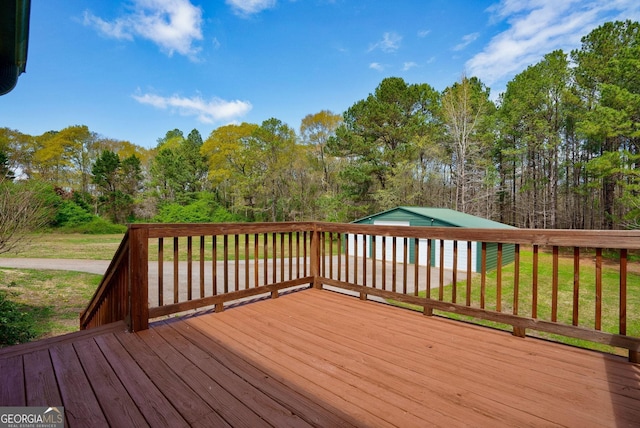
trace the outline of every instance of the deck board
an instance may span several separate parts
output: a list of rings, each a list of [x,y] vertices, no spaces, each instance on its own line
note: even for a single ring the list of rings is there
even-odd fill
[[[523,339],[498,331],[413,312],[328,291],[310,289],[233,307],[220,313],[201,313],[154,323],[151,329],[135,334],[126,333],[119,325],[65,336],[60,339],[0,351],[0,406],[21,405],[63,405],[68,426],[271,426],[275,427],[482,426],[551,426],[610,427],[639,426],[640,417],[640,367],[619,357],[529,338]]]

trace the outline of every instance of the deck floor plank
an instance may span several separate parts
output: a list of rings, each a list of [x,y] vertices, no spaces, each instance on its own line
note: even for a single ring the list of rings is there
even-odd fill
[[[26,405],[31,406],[64,406],[58,389],[58,385],[55,377],[49,351],[43,349],[23,355],[24,366],[29,368],[24,373],[24,380],[26,392]]]
[[[109,427],[108,422],[93,391],[71,342],[67,342],[50,348],[51,360],[65,409],[65,416],[71,426]]]
[[[320,402],[325,406],[340,409],[348,409],[348,413],[363,426],[394,426],[380,417],[377,412],[365,409],[352,403],[351,398],[340,392],[340,384],[329,384],[323,383],[319,384],[305,377],[304,373],[308,372],[308,366],[294,361],[282,361],[279,354],[272,354],[273,360],[266,356],[220,329],[220,324],[211,321],[206,317],[200,317],[189,320],[190,325],[200,329],[205,334],[212,334],[225,347],[258,365],[271,376],[285,383]],[[372,403],[367,403],[372,407]]]
[[[164,395],[180,413],[188,424],[194,426],[198,424],[220,427],[231,426],[219,415],[191,388],[189,384],[172,370],[161,357],[154,353],[145,342],[144,337],[152,333],[149,329],[135,334],[117,336],[122,345],[127,349],[154,384],[162,391]]]
[[[511,402],[526,392],[537,399],[531,404],[546,404],[545,409],[563,408],[559,415],[550,415],[555,420],[568,419],[575,422],[585,417],[588,423],[601,414],[583,415],[582,407],[587,404],[601,408],[610,404],[616,407],[616,416],[631,421],[640,420],[640,408],[637,404],[640,399],[639,366],[629,364],[621,358],[534,339],[523,340],[501,332],[475,326],[460,330],[447,328],[453,321],[432,319],[429,325],[434,326],[435,320],[445,328],[411,329],[401,323],[408,319],[404,310],[397,308],[389,308],[380,314],[383,318],[378,319],[372,314],[366,315],[367,326],[359,337],[367,337],[367,331],[376,332],[370,339],[375,343],[380,341],[387,342],[400,335],[413,337],[418,341],[432,344],[422,351],[432,364],[442,362],[433,373],[441,376],[450,367],[449,358],[458,359],[469,352],[469,343],[474,343],[472,359],[456,365],[456,370],[462,370],[464,380],[475,379],[485,386],[493,385],[496,391],[508,391],[512,397]],[[547,349],[553,356],[556,351],[564,350],[581,356],[581,364],[572,359],[567,360],[564,367],[557,367],[552,376],[548,374],[546,362],[551,358],[546,356]],[[498,375],[485,380],[477,377],[477,366]],[[513,349],[520,350],[515,359],[504,359],[504,354]],[[519,348],[525,344],[536,351],[534,356]],[[610,370],[617,371],[613,383],[606,378]],[[406,352],[414,351],[408,347],[399,356],[399,362],[406,360]],[[369,302],[372,312],[380,311],[381,305]],[[616,380],[625,378],[625,385],[616,385]],[[482,334],[484,340],[478,342],[476,334]],[[582,384],[585,388],[575,388],[576,383]],[[328,316],[325,321],[329,323],[332,317]],[[600,379],[593,379],[594,372]],[[505,342],[511,345],[503,349]],[[509,383],[500,385],[503,379]],[[414,318],[423,316],[413,313]],[[605,421],[607,412],[602,412]],[[452,349],[454,354],[446,355]]]
[[[538,404],[546,404],[545,408],[555,408],[559,396],[568,405],[562,413],[554,418],[566,418],[572,421],[579,421],[582,417],[582,412],[577,404],[591,403],[600,406],[612,397],[607,383],[595,383],[587,376],[583,378],[589,389],[575,389],[575,374],[572,379],[565,379],[561,376],[551,376],[539,370],[540,364],[531,359],[527,360],[524,355],[517,359],[518,365],[500,363],[492,352],[488,357],[474,347],[471,361],[464,355],[468,353],[468,341],[456,351],[449,355],[445,353],[451,346],[444,347],[433,345],[426,352],[432,365],[442,362],[434,373],[441,376],[450,366],[448,362],[451,358],[460,361],[455,369],[461,371],[458,375],[467,380],[481,381],[476,372],[478,363],[487,370],[501,375],[483,381],[486,386],[492,386],[491,391],[507,392],[514,397],[525,397],[531,394],[540,394]],[[408,319],[423,317],[418,314],[405,314],[403,309],[389,308],[399,316],[393,320],[393,332],[389,332],[382,325],[368,324],[374,328],[353,332],[354,337],[364,337],[366,330],[377,331],[375,340],[391,341],[403,333],[411,329],[411,324],[400,324]],[[400,352],[398,363],[411,360],[406,357],[415,351],[411,342]],[[340,334],[339,325],[329,326],[332,321],[328,319],[320,323],[332,335]],[[437,334],[432,328],[423,337],[413,343],[422,343],[423,338],[429,344]],[[629,408],[627,413],[630,420],[640,420],[640,409]],[[456,341],[452,335],[448,334],[442,343]],[[279,309],[291,313],[291,308],[282,305]],[[538,345],[561,346],[543,342]],[[499,336],[505,336],[503,332],[491,332]],[[505,339],[518,341],[522,339],[507,337]],[[474,331],[478,326],[467,326]],[[536,408],[532,408],[529,412],[536,413]],[[414,335],[415,329],[408,334]],[[627,392],[634,391],[630,388]]]
[[[283,365],[303,376],[306,380],[319,386],[331,387],[332,393],[340,396],[354,407],[362,407],[366,412],[376,408],[377,415],[388,423],[406,427],[423,425],[425,419],[421,418],[414,412],[409,411],[411,406],[401,400],[400,396],[363,378],[356,378],[333,363],[310,353],[298,350],[295,346],[291,346],[291,336],[281,341],[277,342],[264,333],[266,329],[241,323],[226,322],[226,317],[221,317],[217,321],[224,326],[225,335],[257,353],[265,364]]]
[[[191,342],[197,344],[207,350],[214,359],[247,382],[310,424],[319,427],[354,427],[358,425],[358,421],[354,420],[349,421],[345,416],[337,416],[335,412],[330,411],[320,405],[319,401],[305,395],[299,391],[292,389],[285,378],[279,379],[260,368],[258,364],[250,360],[246,360],[239,354],[232,352],[229,348],[225,347],[211,335],[205,334],[208,328],[207,326],[194,319],[189,319],[184,322],[171,322],[170,327],[178,331]],[[200,323],[200,329],[196,325]]]
[[[21,355],[14,355],[12,356],[0,359],[0,374],[2,374],[2,380],[0,383],[0,402],[2,406],[22,406],[26,405],[26,398],[24,386],[24,372],[23,359]]]
[[[126,389],[128,393],[150,426],[164,426],[168,427],[189,425],[164,395],[148,377],[133,358],[113,334],[107,334],[102,336],[96,337],[95,341]]]
[[[417,313],[324,290],[310,289],[231,307],[220,313],[204,312],[152,323],[149,330],[136,333],[123,332],[122,323],[35,344],[0,351],[0,406],[25,405],[64,405],[68,426],[254,426],[301,427],[524,426],[613,427],[640,426],[640,366],[619,357],[553,343],[533,338],[520,339],[504,332]]]
[[[148,334],[143,335],[143,339],[150,348],[178,375],[206,402],[226,421],[232,426],[254,427],[269,426],[266,422],[257,415],[247,404],[253,403],[247,400],[246,404],[221,387],[216,378],[211,376],[179,352],[165,339],[160,335],[160,331],[167,328],[159,327],[150,330]]]
[[[315,328],[314,338],[309,340],[308,329],[314,328],[315,324],[305,324],[306,314],[299,314],[285,308],[271,309],[271,318],[281,320],[280,324],[274,326],[286,333],[288,338],[296,336],[303,343],[301,348],[310,353],[334,362],[358,378],[366,379],[370,382],[379,382],[379,387],[388,388],[400,396],[400,403],[390,402],[401,407],[408,401],[413,401],[418,407],[412,406],[419,417],[428,417],[431,423],[449,425],[455,420],[463,424],[470,420],[474,420],[483,425],[500,426],[512,426],[526,419],[522,410],[507,407],[498,400],[491,400],[471,389],[466,389],[456,384],[427,374],[433,370],[430,357],[424,358],[422,354],[415,354],[409,365],[406,358],[414,354],[415,343],[402,347],[396,338],[382,338],[386,343],[399,350],[397,357],[383,350],[374,344],[355,340],[358,336],[358,332],[352,329],[350,324],[335,325],[329,330],[330,326]],[[340,329],[346,329],[354,335],[339,341],[333,340]],[[247,325],[251,325],[251,318],[255,319],[256,313],[243,321]],[[501,398],[506,401],[506,394]],[[292,317],[296,321],[291,323]],[[296,343],[289,343],[293,347]]]
[[[90,339],[76,342],[74,347],[85,372],[92,374],[88,378],[98,401],[102,403],[110,403],[106,406],[101,406],[110,426],[121,426],[140,427],[147,426],[147,422],[133,401],[95,342]]]
[[[200,348],[169,326],[153,328],[166,342],[167,346],[171,346],[192,364],[201,370],[230,394],[241,403],[251,403],[251,410],[273,426],[291,428],[309,426],[306,422],[251,384],[223,365],[204,349]],[[225,404],[221,405],[230,406]]]

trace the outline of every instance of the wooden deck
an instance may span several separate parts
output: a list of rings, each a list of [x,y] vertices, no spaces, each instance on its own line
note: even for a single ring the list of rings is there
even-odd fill
[[[420,314],[327,291],[310,289],[225,310],[153,323],[150,329],[134,334],[125,332],[122,322],[58,338],[0,350],[0,406],[64,406],[68,426],[184,426],[367,427],[390,426],[539,426],[610,427],[640,426],[640,367],[621,358],[528,338],[516,338],[510,334]]]

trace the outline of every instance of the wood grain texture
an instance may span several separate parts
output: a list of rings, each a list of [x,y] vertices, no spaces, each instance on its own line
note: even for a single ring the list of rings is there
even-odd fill
[[[275,427],[434,426],[563,426],[606,427],[635,426],[640,419],[640,365],[628,363],[624,358],[528,338],[523,339],[499,331],[422,314],[334,292],[311,288],[233,307],[220,313],[204,313],[152,323],[148,330],[128,334],[121,328],[87,330],[47,343],[47,347],[16,347],[19,351],[0,353],[0,405],[64,405],[68,426],[271,426]]]

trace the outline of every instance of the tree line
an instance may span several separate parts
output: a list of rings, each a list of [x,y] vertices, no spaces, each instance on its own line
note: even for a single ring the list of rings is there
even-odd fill
[[[298,131],[274,117],[259,124],[232,124],[216,128],[205,140],[195,128],[186,137],[180,129],[170,130],[150,149],[100,136],[80,124],[34,137],[9,128],[0,128],[0,179],[4,182],[36,181],[48,184],[58,197],[57,207],[69,217],[100,215],[118,224],[133,221],[291,221],[302,220],[349,221],[400,205],[447,207],[520,227],[602,229],[640,227],[640,23],[616,21],[604,24],[582,38],[580,48],[570,52],[554,51],[513,78],[496,100],[491,98],[490,89],[479,78],[465,75],[441,92],[426,83],[411,84],[398,77],[385,78],[367,98],[356,102],[341,115],[325,110],[304,117]]]

